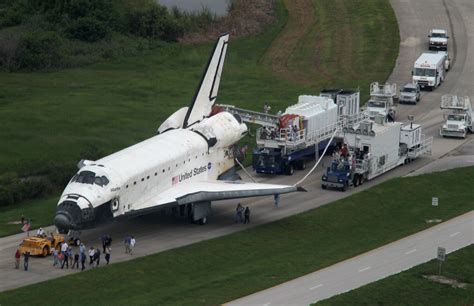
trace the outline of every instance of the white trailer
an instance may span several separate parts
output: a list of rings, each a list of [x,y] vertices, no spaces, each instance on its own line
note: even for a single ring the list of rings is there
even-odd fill
[[[432,90],[440,85],[444,81],[445,75],[445,67],[446,55],[439,53],[422,53],[419,58],[415,61],[412,73],[412,82],[418,84],[422,89],[426,88]]]
[[[465,138],[468,132],[473,132],[473,121],[474,115],[470,100],[468,96],[462,97],[454,95],[447,94],[442,96],[440,108],[444,110],[450,110],[450,112],[444,115],[446,122],[441,126],[440,131],[440,135],[444,137],[458,137]]]
[[[322,177],[322,188],[325,189],[329,187],[337,188],[344,190],[351,186],[357,186],[361,184],[366,180],[370,180],[400,165],[407,163],[423,154],[431,154],[433,137],[425,138],[423,134],[421,125],[410,123],[406,124],[399,122],[387,122],[383,115],[377,115],[375,121],[369,120],[364,120],[352,128],[344,128],[344,139],[348,147],[349,153],[348,157],[340,156],[336,156],[331,165]]]
[[[395,83],[389,84],[391,83],[380,84],[377,82],[373,82],[370,86],[370,98],[367,103],[367,107],[369,118],[373,119],[379,114],[384,116],[391,121],[395,121],[396,108],[395,104],[398,102],[397,91],[397,87]]]

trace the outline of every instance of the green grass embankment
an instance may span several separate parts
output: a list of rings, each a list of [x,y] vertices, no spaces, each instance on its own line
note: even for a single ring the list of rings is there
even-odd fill
[[[0,73],[0,116],[2,123],[0,142],[5,144],[0,151],[0,175],[6,172],[16,172],[24,176],[41,169],[47,172],[49,165],[75,165],[85,150],[92,145],[106,155],[152,136],[161,122],[180,107],[188,105],[198,84],[201,72],[212,48],[212,44],[187,45],[167,44],[151,53],[110,61],[81,68],[45,73]],[[231,38],[219,94],[218,102],[261,111],[264,102],[269,102],[273,113],[295,103],[299,94],[318,94],[321,88],[345,86],[367,88],[372,80],[385,80],[392,70],[398,50],[398,24],[387,0],[339,1],[334,7],[321,0],[313,0],[305,10],[314,16],[293,46],[284,45],[276,39],[284,31],[298,31],[299,26],[287,22],[288,18],[298,18],[298,13],[293,13],[293,1],[278,1],[276,8],[278,23],[259,36],[235,40]],[[302,78],[288,79],[272,70],[272,64],[281,60],[270,57],[272,47],[282,50],[294,46],[295,53],[283,56],[289,77],[296,71],[303,71]],[[52,217],[33,216],[36,212],[28,209],[26,213],[36,220],[36,226],[50,225]],[[17,232],[14,227],[4,228],[5,223],[0,223],[0,233],[9,234]],[[4,212],[34,205],[16,204],[5,208]],[[244,141],[251,149],[255,143],[254,138],[248,136]],[[324,35],[317,47],[313,44],[318,35]],[[323,68],[328,71],[320,73]]]
[[[447,255],[443,267],[441,275],[465,284],[467,286],[463,288],[456,288],[448,284],[442,284],[431,281],[423,277],[425,275],[438,275],[438,261],[434,260],[398,274],[335,297],[316,304],[317,305],[433,305],[472,305],[474,302],[474,245],[472,245]]]
[[[471,210],[474,205],[472,195],[474,166],[414,177],[392,179],[379,185],[328,205],[275,222],[233,234],[126,262],[112,265],[6,292],[0,293],[0,305],[42,305],[45,300],[51,305],[67,304],[164,305],[215,305],[247,295],[314,271],[370,250],[432,226],[425,221],[431,219],[449,219]],[[439,197],[440,206],[436,207],[431,206],[431,196]],[[58,294],[51,300],[51,292],[67,292],[67,294]]]

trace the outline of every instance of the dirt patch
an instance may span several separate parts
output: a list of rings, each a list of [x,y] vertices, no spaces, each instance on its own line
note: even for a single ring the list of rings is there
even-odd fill
[[[305,84],[309,83],[307,76],[303,73],[289,69],[289,60],[301,41],[310,30],[315,20],[314,12],[311,0],[285,0],[284,2],[288,12],[288,21],[284,28],[271,45],[264,56],[263,60],[264,64],[268,65],[275,74],[283,78]],[[315,50],[315,54],[314,59],[319,58],[319,53],[322,47],[317,43]],[[312,62],[319,67],[320,62],[316,60]]]
[[[467,283],[463,283],[458,281],[454,279],[449,278],[441,275],[423,275],[424,278],[429,280],[433,282],[439,283],[444,285],[448,285],[454,288],[460,288],[465,289],[468,285]]]
[[[190,43],[197,43],[211,41],[215,41],[216,37],[223,33],[227,32],[230,33],[233,38],[237,37],[252,36],[261,33],[267,26],[277,22],[277,18],[275,15],[275,0],[235,0],[233,3],[228,15],[217,19],[217,21],[195,32],[185,34],[183,38],[180,39],[181,42]]]

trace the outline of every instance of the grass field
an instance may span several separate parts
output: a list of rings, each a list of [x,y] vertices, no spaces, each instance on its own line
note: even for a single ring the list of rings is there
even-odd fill
[[[322,207],[275,222],[233,234],[103,268],[0,293],[0,305],[40,305],[46,300],[51,304],[79,304],[100,303],[120,305],[132,304],[137,305],[153,304],[158,305],[212,305],[222,303],[272,286],[322,268],[427,228],[431,226],[426,219],[441,219],[446,220],[471,210],[474,204],[472,196],[474,166],[415,177],[396,178],[375,187]],[[438,196],[442,205],[435,207],[431,206],[432,195]],[[68,292],[51,299],[51,292]]]
[[[6,144],[0,152],[0,174],[11,171],[26,173],[57,163],[66,163],[74,165],[81,159],[80,153],[91,145],[106,153],[111,153],[153,135],[160,123],[179,107],[188,105],[210,52],[212,44],[192,45],[169,44],[151,54],[98,64],[82,68],[46,73],[0,73],[0,115],[2,122],[0,141]],[[277,11],[279,22],[260,36],[230,41],[218,102],[259,110],[265,101],[269,102],[274,112],[296,102],[298,94],[317,94],[323,86],[349,86],[367,88],[371,80],[385,80],[391,71],[397,54],[399,40],[397,23],[387,1],[337,1],[337,6],[324,5],[324,1],[314,0],[309,11],[319,23],[310,23],[295,44],[299,47],[289,56],[299,60],[290,60],[286,70],[290,75],[304,66],[317,68],[325,66],[333,77],[330,82],[307,69],[308,74],[297,80],[289,80],[274,71],[271,65],[274,48],[286,48],[278,42],[281,34],[293,30],[294,26],[287,22],[288,18],[298,18],[292,12],[294,1],[278,2]],[[38,220],[37,226],[50,225],[52,217],[45,214],[38,215],[31,209],[49,202],[41,200],[35,204],[30,202],[5,208],[2,214],[16,218],[17,211],[26,208],[28,214]],[[348,27],[359,33],[350,60],[341,66],[338,59],[344,55],[336,51],[348,45],[347,37],[338,32],[340,27]],[[314,55],[307,51],[313,48],[314,35],[321,30],[332,32],[318,48],[324,51],[324,61],[315,61]],[[15,233],[18,229],[1,222],[0,235]],[[383,47],[363,51],[366,45],[384,41]],[[317,17],[324,12],[325,16],[339,15],[337,23],[326,17]],[[248,137],[243,140],[250,148],[254,146],[254,138]],[[373,58],[378,58],[376,65],[362,67]],[[325,23],[325,29],[320,28],[321,23]],[[358,23],[362,17],[366,21]]]
[[[92,144],[106,153],[110,153],[152,136],[161,122],[179,107],[188,105],[199,82],[200,75],[212,48],[211,44],[190,45],[168,44],[150,54],[110,61],[81,68],[45,73],[0,73],[0,115],[2,122],[0,133],[0,141],[5,144],[0,152],[0,173],[11,171],[29,173],[36,168],[43,168],[52,163],[76,163],[80,158],[80,154],[88,144]],[[314,73],[306,74],[301,82],[288,80],[272,72],[266,52],[287,21],[288,13],[280,0],[277,5],[278,23],[260,36],[235,40],[231,39],[220,89],[218,102],[237,105],[245,108],[260,109],[266,100],[271,104],[275,112],[296,101],[298,94],[317,94],[322,86],[352,86],[366,89],[372,80],[385,80],[393,67],[398,51],[399,40],[397,23],[387,1],[372,0],[362,1],[336,1],[338,6],[328,5],[326,1],[314,0],[309,5],[318,22],[311,24],[302,40],[297,42],[297,50],[289,61],[288,70],[295,71],[305,67],[305,72],[314,69]],[[320,47],[321,56],[310,53],[314,46],[314,37],[322,31],[329,33]],[[316,71],[323,66],[327,71],[324,78]],[[350,59],[345,59],[346,50],[350,46]],[[292,1],[286,1],[287,6],[294,5]],[[377,48],[367,48],[375,43]]]
[[[443,265],[442,275],[447,277],[467,284],[466,288],[454,288],[449,285],[444,285],[430,281],[424,278],[423,275],[436,275],[438,272],[438,261],[434,260],[398,274],[349,292],[318,303],[315,305],[472,305],[474,302],[474,245],[472,245],[447,255],[446,260]]]

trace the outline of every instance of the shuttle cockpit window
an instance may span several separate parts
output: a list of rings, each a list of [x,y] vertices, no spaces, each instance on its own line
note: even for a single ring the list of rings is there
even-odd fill
[[[77,174],[71,179],[71,182],[81,183],[84,184],[95,184],[100,186],[104,186],[108,185],[109,181],[105,176],[96,176],[95,172],[89,171],[82,171]]]

